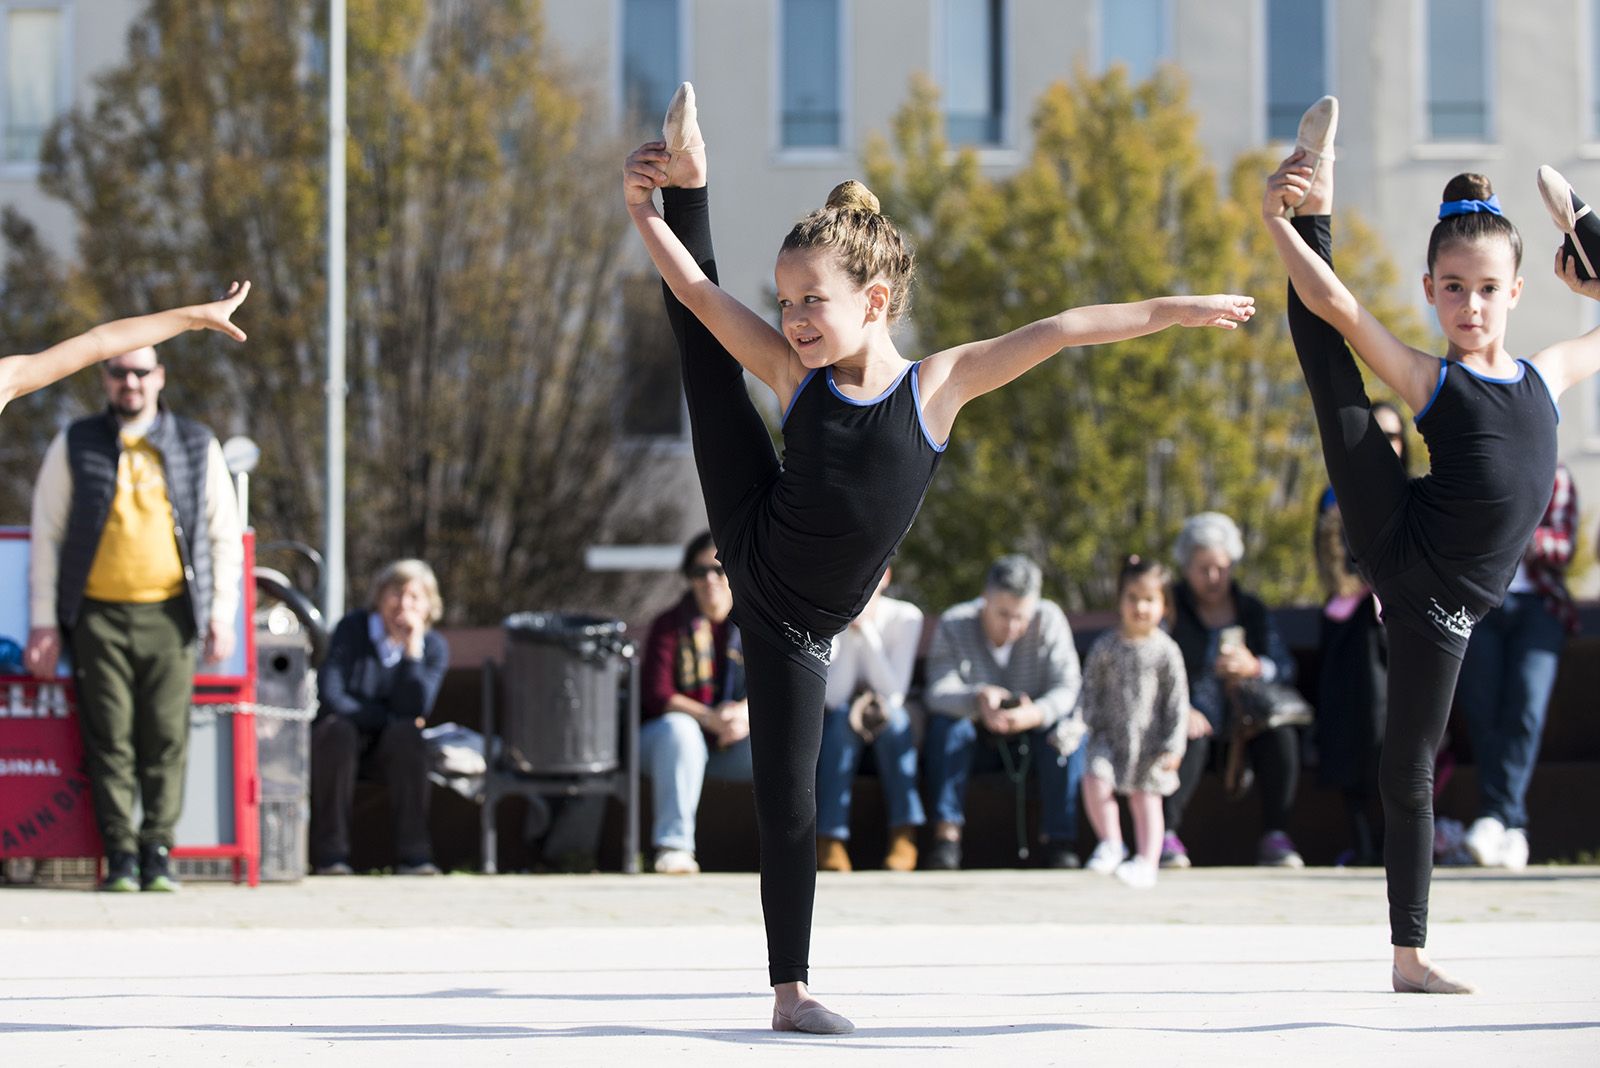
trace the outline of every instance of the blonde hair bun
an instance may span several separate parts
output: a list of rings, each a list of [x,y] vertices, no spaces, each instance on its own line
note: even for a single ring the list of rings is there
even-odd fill
[[[880,213],[880,201],[863,183],[853,179],[838,184],[829,194],[825,207],[829,209],[862,211],[873,214]]]

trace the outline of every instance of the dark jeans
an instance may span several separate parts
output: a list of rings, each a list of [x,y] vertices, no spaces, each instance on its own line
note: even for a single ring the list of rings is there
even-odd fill
[[[1262,834],[1278,831],[1287,832],[1289,816],[1298,787],[1300,750],[1297,727],[1281,727],[1260,733],[1246,744],[1246,750],[1262,805]],[[1227,739],[1215,735],[1189,740],[1179,770],[1179,788],[1164,800],[1164,818],[1168,832],[1178,833],[1182,827],[1185,811],[1208,767],[1214,764],[1220,766],[1227,749]]]
[[[996,738],[974,720],[932,713],[927,718],[923,754],[928,790],[937,820],[964,826],[967,789],[972,773],[1004,770]],[[1025,732],[1031,751],[1031,766],[1035,771],[1040,801],[1039,817],[1041,838],[1074,846],[1078,838],[1079,823],[1078,810],[1079,787],[1084,767],[1084,751],[1082,746],[1062,765],[1055,750],[1046,740],[1047,730],[1039,729]],[[1015,754],[1016,739],[1008,740]]]
[[[182,811],[191,700],[197,650],[192,611],[185,597],[154,604],[116,604],[87,600],[70,635],[80,723],[97,822],[106,853],[133,853],[141,846],[173,846],[175,826]],[[142,826],[134,828],[134,804],[142,806]]]
[[[348,861],[350,853],[350,827],[357,779],[381,780],[389,791],[394,817],[394,862],[416,864],[432,861],[432,853],[428,822],[429,784],[427,777],[427,749],[419,728],[410,720],[391,720],[377,733],[364,732],[348,717],[334,714],[322,717],[313,725],[310,848],[312,864],[317,867]]]
[[[1508,828],[1524,828],[1527,822],[1525,798],[1537,759],[1549,700],[1566,634],[1560,621],[1546,609],[1540,593],[1510,593],[1501,607],[1488,613],[1475,627],[1461,669],[1456,695],[1468,726],[1479,782],[1479,815],[1497,818]]]

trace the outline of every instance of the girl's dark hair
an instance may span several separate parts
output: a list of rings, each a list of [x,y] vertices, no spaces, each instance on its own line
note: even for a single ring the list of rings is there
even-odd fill
[[[1130,583],[1146,576],[1154,576],[1162,588],[1164,597],[1168,596],[1172,579],[1170,570],[1158,560],[1134,554],[1126,558],[1119,573],[1117,583],[1117,594],[1119,599]]]
[[[879,200],[861,183],[852,179],[833,188],[824,208],[814,211],[796,223],[784,240],[780,251],[822,249],[834,252],[845,273],[855,285],[863,287],[878,277],[887,280],[891,293],[887,315],[890,322],[896,321],[908,310],[915,269],[914,255],[898,229],[880,210]]]
[[[711,532],[705,530],[691,539],[686,545],[680,568],[681,572],[686,578],[695,563],[695,558],[707,549],[715,549],[715,544]]]
[[[1453,245],[1499,236],[1508,242],[1513,252],[1515,269],[1520,269],[1523,249],[1520,235],[1513,224],[1502,215],[1486,212],[1470,212],[1441,218],[1432,230],[1427,253],[1427,266],[1431,274],[1440,251]],[[1444,203],[1463,200],[1487,201],[1494,194],[1489,178],[1477,173],[1462,173],[1452,178],[1445,188],[1442,197]]]

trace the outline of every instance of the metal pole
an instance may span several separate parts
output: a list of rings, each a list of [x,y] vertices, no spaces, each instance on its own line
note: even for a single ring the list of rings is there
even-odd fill
[[[323,609],[326,620],[337,621],[344,615],[345,573],[345,409],[347,391],[345,350],[346,328],[346,70],[346,0],[330,0],[329,50],[327,275],[328,297],[328,357],[326,387],[325,533]]]

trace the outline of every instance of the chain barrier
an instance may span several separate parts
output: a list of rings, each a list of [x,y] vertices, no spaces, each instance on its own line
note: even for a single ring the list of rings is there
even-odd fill
[[[223,703],[191,704],[190,709],[191,721],[208,722],[218,716],[245,714],[252,714],[259,718],[309,722],[315,718],[316,707],[295,708],[263,704],[255,702],[225,702]]]

